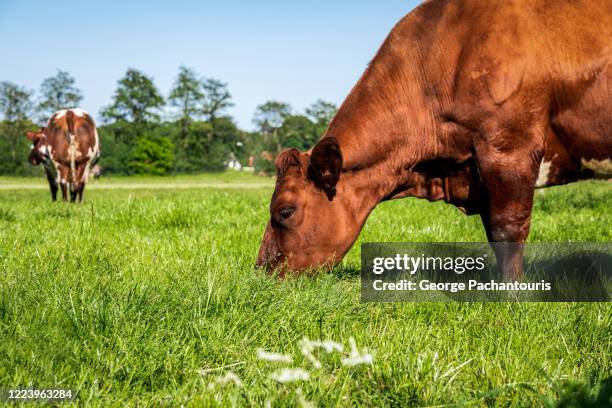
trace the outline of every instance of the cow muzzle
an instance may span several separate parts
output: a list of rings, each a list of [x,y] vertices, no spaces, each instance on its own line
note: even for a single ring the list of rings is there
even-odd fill
[[[264,268],[268,271],[274,270],[282,261],[284,257],[282,252],[276,243],[270,222],[268,222],[260,247],[258,254],[256,265],[257,268]]]
[[[32,165],[39,165],[40,163],[40,161],[38,157],[35,156],[37,155],[30,155],[28,158],[29,163]]]

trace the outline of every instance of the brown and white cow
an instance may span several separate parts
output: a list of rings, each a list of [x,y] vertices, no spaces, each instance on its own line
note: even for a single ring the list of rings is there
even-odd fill
[[[469,214],[480,214],[490,242],[509,243],[495,246],[497,258],[506,279],[519,278],[522,273],[522,245],[529,233],[534,188],[566,183],[593,176],[596,171],[609,172],[612,153],[612,1],[593,0],[530,0],[508,1],[474,0],[434,0],[425,2],[396,25],[331,122],[322,140],[308,153],[288,149],[276,159],[277,182],[270,206],[270,217],[259,252],[258,264],[283,271],[298,271],[340,261],[353,244],[370,212],[382,201],[406,197],[445,200]]]
[[[28,160],[33,165],[43,164],[50,187],[52,200],[56,201],[58,185],[61,187],[63,200],[66,201],[70,190],[70,200],[82,202],[83,192],[91,169],[99,159],[100,153],[100,143],[94,121],[88,113],[80,109],[69,109],[56,112],[49,120],[47,126],[36,132],[28,132],[27,136],[33,143]]]

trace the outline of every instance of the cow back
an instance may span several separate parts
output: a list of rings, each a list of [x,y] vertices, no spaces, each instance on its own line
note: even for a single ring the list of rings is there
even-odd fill
[[[69,148],[70,150],[71,136],[74,140],[76,151],[76,163],[79,164],[85,163],[93,157],[99,150],[99,142],[95,123],[90,115],[85,111],[78,109],[57,111],[50,119],[47,125],[46,131],[48,142],[54,161],[60,164],[69,165],[70,161]]]

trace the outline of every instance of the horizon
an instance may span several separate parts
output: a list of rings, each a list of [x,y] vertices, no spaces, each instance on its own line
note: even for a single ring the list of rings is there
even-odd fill
[[[258,4],[240,4],[235,0],[219,4],[188,1],[172,5],[160,1],[148,2],[145,10],[142,2],[124,3],[113,1],[98,5],[90,3],[75,9],[73,3],[5,0],[0,2],[0,37],[15,38],[21,33],[19,40],[3,44],[2,53],[10,63],[0,67],[0,81],[8,81],[35,91],[34,100],[43,79],[55,75],[58,70],[68,70],[85,96],[80,106],[99,120],[101,108],[111,103],[118,81],[130,67],[138,69],[153,79],[162,96],[167,97],[180,65],[185,65],[205,77],[218,79],[228,84],[234,106],[226,111],[242,129],[253,130],[252,118],[257,106],[269,100],[276,100],[289,103],[295,112],[303,112],[305,108],[320,98],[339,106],[357,81],[394,25],[421,2],[392,0],[383,4],[362,1],[327,4],[320,1],[287,5],[271,0]]]

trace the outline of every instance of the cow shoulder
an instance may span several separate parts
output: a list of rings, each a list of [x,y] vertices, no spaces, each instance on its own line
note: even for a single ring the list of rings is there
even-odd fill
[[[502,105],[518,93],[525,84],[525,76],[533,54],[537,52],[538,45],[534,43],[528,30],[529,18],[511,8],[504,7],[488,19],[500,22],[486,24],[481,20],[480,25],[472,33],[472,37],[464,54],[468,59],[463,64],[462,80],[468,84],[467,88],[479,90],[476,94],[480,98],[490,98],[494,106]]]

